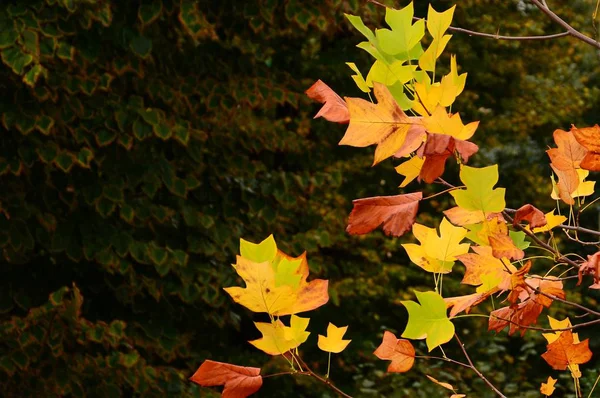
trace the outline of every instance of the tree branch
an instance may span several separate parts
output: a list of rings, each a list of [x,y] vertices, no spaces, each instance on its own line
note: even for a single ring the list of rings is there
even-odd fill
[[[457,334],[453,335],[457,341],[467,360],[472,370],[500,397],[506,398],[506,396],[499,391],[479,370],[475,367],[463,344],[459,338]]]
[[[330,379],[326,379],[312,371],[303,359],[298,355],[296,357],[301,364],[305,371],[301,372],[297,372],[297,374],[305,375],[310,376],[315,378],[326,385],[330,389],[336,393],[340,396],[346,398],[354,398],[341,390],[332,383]]]
[[[580,40],[600,50],[600,43],[597,41],[585,35],[578,31],[569,24],[562,19],[552,11],[544,4],[539,0],[530,0],[533,4],[545,14],[553,21],[561,26],[567,30],[567,34]]]
[[[528,36],[510,36],[495,34],[480,32],[457,27],[450,26],[447,30],[454,32],[467,34],[470,36],[475,36],[495,39],[498,40],[526,41],[549,40],[564,37],[571,35],[569,31],[555,34],[546,35]],[[381,3],[376,0],[366,0],[369,2],[376,5],[384,7],[389,7]],[[414,17],[413,18],[414,21],[425,20],[424,18]]]

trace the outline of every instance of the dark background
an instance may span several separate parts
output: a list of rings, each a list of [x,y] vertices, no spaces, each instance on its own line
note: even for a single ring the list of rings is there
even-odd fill
[[[319,107],[302,94],[318,78],[345,96],[361,96],[343,62],[356,62],[365,75],[372,61],[355,46],[361,39],[342,14],[358,14],[371,27],[383,27],[383,9],[363,1],[323,0],[206,1],[24,0],[0,2],[0,249],[0,391],[6,397],[47,396],[210,396],[216,392],[195,386],[187,380],[205,358],[263,368],[263,375],[284,369],[285,363],[254,349],[247,341],[258,337],[252,322],[262,318],[233,303],[221,288],[240,283],[232,268],[240,237],[256,242],[273,233],[281,249],[295,256],[307,250],[312,276],[330,280],[330,303],[311,313],[311,336],[303,348],[304,358],[324,374],[327,357],[316,349],[316,335],[324,332],[328,322],[349,326],[350,348],[333,358],[332,378],[342,389],[355,396],[418,397],[448,396],[447,391],[425,379],[425,373],[451,384],[470,396],[485,397],[492,393],[472,372],[442,363],[419,361],[407,375],[385,375],[386,364],[372,355],[385,329],[402,333],[407,315],[399,301],[414,298],[413,290],[431,290],[431,279],[409,260],[399,244],[411,238],[392,239],[378,232],[365,236],[347,236],[345,226],[352,199],[424,189],[427,194],[440,188],[414,183],[402,191],[391,160],[370,169],[373,150],[337,146],[345,127],[311,119]],[[599,95],[598,51],[570,38],[536,42],[499,41],[456,33],[439,63],[447,68],[450,54],[456,54],[462,71],[468,72],[466,89],[453,107],[465,121],[482,120],[474,140],[481,148],[471,165],[499,164],[509,207],[531,203],[548,212],[552,207],[546,151],[555,129],[598,123]],[[554,372],[539,356],[546,348],[542,336],[528,332],[525,337],[488,333],[485,318],[466,318],[454,322],[477,365],[507,396],[539,396],[539,384],[549,376],[559,377],[558,396],[573,390],[569,372]],[[457,3],[453,25],[483,32],[513,35],[540,35],[561,31],[527,1],[466,0]],[[327,397],[332,393],[307,378],[269,378],[256,396]],[[549,2],[556,12],[586,34],[594,35],[592,1]],[[431,226],[450,204],[443,196],[422,206],[418,221]],[[598,294],[569,286],[568,299],[597,306]],[[597,358],[582,367],[584,393],[594,384]],[[468,293],[459,285],[463,269],[457,264],[455,277],[443,284],[456,295]],[[549,314],[560,318],[579,315],[555,303]],[[450,343],[445,351],[450,357],[463,360],[456,344]],[[415,6],[417,16],[426,16],[428,2],[418,0]],[[590,210],[585,226],[597,227],[596,213]],[[445,177],[456,182],[456,167],[448,166]],[[449,9],[451,2],[433,1],[436,10]],[[427,352],[423,342],[416,343],[419,353]],[[598,342],[591,341],[592,352],[600,352]],[[388,3],[400,8],[408,2]],[[594,333],[583,330],[582,339]]]

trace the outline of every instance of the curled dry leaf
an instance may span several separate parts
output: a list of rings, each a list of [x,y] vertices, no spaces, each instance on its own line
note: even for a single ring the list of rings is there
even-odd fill
[[[580,128],[572,127],[571,131],[578,143],[585,147],[588,151],[585,156],[581,161],[580,167],[590,171],[600,171],[600,127],[597,123],[595,126],[591,127]]]
[[[450,384],[445,382],[441,382],[431,376],[427,375],[426,376],[427,378],[436,384],[440,385],[440,386],[450,390],[454,391],[454,387]]]
[[[314,118],[322,117],[329,121],[344,124],[348,124],[350,116],[346,102],[327,85],[319,79],[305,92],[308,97],[324,104]]]
[[[561,200],[568,204],[574,204],[574,200],[571,194],[576,191],[580,183],[580,179],[577,171],[580,167],[581,162],[587,154],[587,149],[576,140],[572,132],[568,132],[558,129],[553,134],[554,140],[558,148],[552,148],[546,151],[551,160],[551,167],[558,178],[558,185],[557,183],[558,194]]]
[[[354,207],[349,217],[348,225],[346,231],[351,234],[356,235],[365,234],[372,231],[382,224],[384,232],[388,235],[399,237],[410,229],[414,223],[417,214],[419,202],[422,198],[422,192],[406,194],[392,196],[383,196],[353,200]]]
[[[379,347],[374,351],[374,355],[383,360],[389,360],[393,361],[389,365],[387,371],[391,373],[401,373],[406,372],[411,369],[414,363],[415,355],[415,350],[412,344],[407,339],[399,339],[392,333],[388,331],[384,332],[383,340]]]
[[[583,364],[589,361],[592,357],[592,353],[589,348],[589,338],[579,343],[574,342],[572,331],[568,330],[562,332],[558,338],[553,342],[547,345],[547,351],[541,356],[553,369],[560,370],[566,370],[569,366]]]
[[[594,284],[588,288],[595,289],[600,289],[600,251],[592,255],[587,255],[587,261],[581,264],[579,270],[578,274],[579,276],[577,286],[581,285],[583,275],[592,275],[594,279]]]
[[[224,389],[222,393],[222,397],[227,398],[244,398],[258,391],[262,385],[263,381],[260,372],[261,368],[248,367],[244,367],[231,364],[218,362],[209,360],[205,360],[197,371],[191,376],[190,380],[204,387],[224,385]]]
[[[530,204],[526,204],[517,210],[514,216],[513,223],[514,227],[522,221],[527,221],[530,225],[531,228],[544,227],[547,223],[546,217],[543,212]]]

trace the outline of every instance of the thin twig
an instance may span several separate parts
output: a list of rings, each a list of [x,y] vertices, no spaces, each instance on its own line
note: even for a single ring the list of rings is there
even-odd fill
[[[511,36],[487,33],[475,31],[457,27],[450,26],[447,30],[454,32],[467,34],[470,36],[475,36],[495,39],[498,40],[526,41],[549,40],[564,37],[571,35],[568,31],[555,34],[546,35],[528,36]],[[369,2],[376,5],[384,7],[391,8],[375,0],[366,0]],[[414,17],[413,18],[414,21],[425,20],[424,18]]]
[[[591,309],[576,303],[569,301],[547,293],[525,282],[528,287],[536,292],[553,300],[555,300],[574,307],[584,311],[590,314],[595,315],[600,317],[600,312]]]
[[[600,236],[600,231],[593,230],[577,226],[572,226],[561,224],[556,227],[568,230],[572,230],[593,235]]]
[[[424,359],[428,360],[430,359],[435,360],[439,360],[452,363],[461,366],[468,368],[471,368],[471,366],[462,362],[454,360],[450,358],[445,357],[429,356],[425,356],[415,355],[415,358],[420,359]]]
[[[495,315],[490,314],[490,316],[495,318],[499,320],[507,322],[516,326],[520,329],[525,329],[545,332],[549,332],[566,331],[588,326],[600,323],[600,319],[595,320],[582,323],[575,325],[570,326],[572,327],[560,328],[555,328],[557,329],[539,327],[522,325],[509,319],[502,318]]]
[[[561,26],[567,30],[568,35],[572,36],[600,50],[600,42],[597,41],[585,35],[578,31],[569,24],[562,19],[552,11],[539,0],[530,0],[533,4],[545,14],[553,21]]]
[[[480,371],[476,368],[466,350],[463,344],[456,333],[454,336],[457,341],[467,360],[472,370],[500,397],[506,398],[507,397],[495,387]]]
[[[347,398],[354,398],[347,394],[334,385],[329,378],[326,379],[312,371],[303,359],[299,356],[296,357],[306,371],[302,372],[298,372],[297,374],[307,375],[315,378],[328,386],[328,388],[335,392],[340,396]]]

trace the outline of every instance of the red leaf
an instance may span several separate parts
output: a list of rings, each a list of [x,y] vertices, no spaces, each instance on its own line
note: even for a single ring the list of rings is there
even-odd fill
[[[442,175],[445,169],[446,160],[456,151],[460,156],[463,162],[467,162],[470,156],[478,151],[478,146],[468,141],[460,140],[448,135],[440,134],[427,134],[427,140],[424,146],[423,145],[416,154],[421,157],[425,156],[425,161],[422,167],[419,179],[431,184],[436,179]]]
[[[518,209],[515,214],[513,221],[513,226],[515,226],[523,220],[529,222],[531,228],[541,227],[546,225],[547,221],[543,212],[530,204],[526,204]]]
[[[227,398],[244,398],[258,391],[262,385],[262,376],[260,376],[260,368],[249,367],[245,367],[224,363],[209,360],[205,360],[199,368],[190,379],[192,381],[202,386],[211,386],[224,385],[222,397]]]
[[[383,196],[353,200],[354,207],[350,215],[346,231],[351,234],[357,235],[369,233],[375,229],[383,223],[383,229],[386,234],[398,237],[402,235],[411,228],[414,223],[417,214],[419,201],[422,199],[422,192],[413,193],[393,196]]]
[[[406,372],[411,369],[414,363],[415,355],[415,351],[410,341],[403,339],[399,339],[392,333],[388,331],[385,331],[381,345],[374,351],[374,355],[383,360],[390,360],[392,361],[388,367],[388,372],[393,373],[399,373]]]
[[[350,116],[348,108],[345,101],[328,86],[320,80],[318,80],[305,92],[308,96],[310,98],[324,104],[314,118],[322,117],[329,121],[344,124],[349,123]]]
[[[590,288],[597,288],[596,286],[600,281],[600,251],[592,255],[587,255],[587,261],[581,264],[579,270],[578,274],[579,276],[577,286],[581,285],[583,275],[588,274],[594,276],[594,285],[590,286]]]

